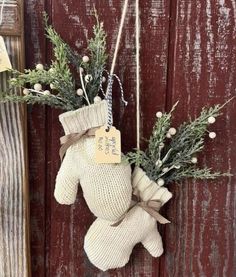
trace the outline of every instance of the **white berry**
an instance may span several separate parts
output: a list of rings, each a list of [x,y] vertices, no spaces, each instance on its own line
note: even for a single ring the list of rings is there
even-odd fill
[[[163,142],[162,141],[159,145],[159,149],[165,148],[163,147],[165,146]]]
[[[50,95],[51,94],[49,90],[46,90],[42,93],[45,95]]]
[[[101,97],[97,96],[95,96],[94,99],[94,103],[98,103],[101,102]]]
[[[171,134],[168,132],[166,135],[167,138],[171,138]]]
[[[55,69],[54,68],[50,68],[49,71],[50,73],[54,73],[55,71]]]
[[[84,63],[88,63],[89,61],[89,57],[87,56],[83,56],[82,60],[83,60]]]
[[[37,64],[36,67],[37,70],[43,70],[44,68],[43,64]]]
[[[43,90],[42,89],[42,85],[38,83],[37,82],[34,86],[34,90],[39,91]]]
[[[166,167],[162,169],[162,172],[165,173],[169,171],[169,169],[170,168]]]
[[[208,118],[208,123],[211,124],[215,123],[216,120],[215,117],[211,116]]]
[[[178,165],[173,166],[177,169],[181,169],[179,168],[182,166]]]
[[[102,82],[105,83],[106,81],[106,77],[103,76],[102,78]]]
[[[83,95],[83,91],[80,87],[79,90],[78,88],[76,92],[78,96],[82,96]]]
[[[25,95],[29,95],[30,92],[29,89],[25,88],[23,90],[23,94]]]
[[[191,163],[196,164],[198,161],[196,157],[192,157],[191,162]]]
[[[177,132],[175,128],[171,127],[168,132],[168,134],[169,132],[171,136],[172,134],[172,136],[176,134],[176,132]]]
[[[91,80],[92,81],[93,78],[91,74],[89,74],[85,76],[85,80],[88,84]]]
[[[161,113],[163,112],[158,111],[156,114],[157,119],[158,118],[161,118],[163,114]]]
[[[214,132],[210,132],[209,135],[210,138],[213,139],[216,137],[216,133]]]
[[[161,167],[162,165],[162,161],[161,160],[157,160],[155,164],[157,165],[155,166]]]
[[[54,83],[53,85],[51,82],[50,87],[51,89],[55,89]]]
[[[163,186],[165,183],[165,181],[161,178],[160,177],[157,181],[157,183],[159,186]]]
[[[79,69],[82,74],[84,71],[84,70],[81,66]]]

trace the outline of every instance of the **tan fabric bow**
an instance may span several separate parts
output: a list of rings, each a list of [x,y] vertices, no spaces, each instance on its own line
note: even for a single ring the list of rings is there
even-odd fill
[[[60,138],[60,142],[62,146],[60,148],[59,153],[61,161],[62,161],[65,154],[68,148],[75,143],[83,136],[95,136],[95,133],[98,128],[99,130],[99,127],[95,127],[88,130],[83,131],[79,133],[74,133],[66,135]]]
[[[161,209],[162,203],[158,200],[139,201],[136,199],[138,199],[137,196],[133,195],[132,198],[132,199],[135,203],[132,205],[130,207],[127,211],[122,217],[119,221],[111,225],[111,226],[116,227],[122,222],[130,210],[138,206],[142,208],[143,209],[154,218],[161,224],[166,224],[171,222],[168,220],[159,213],[160,207]]]

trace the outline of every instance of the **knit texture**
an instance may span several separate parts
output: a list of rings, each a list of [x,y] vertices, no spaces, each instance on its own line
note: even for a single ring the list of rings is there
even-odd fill
[[[119,219],[127,210],[130,206],[132,190],[131,179],[131,170],[130,165],[126,163],[116,164],[96,164],[94,160],[95,154],[95,138],[83,136],[79,141],[71,146],[67,151],[57,176],[54,196],[59,203],[68,205],[74,203],[76,196],[79,182],[82,188],[84,197],[90,209],[96,217],[112,221]],[[66,134],[84,131],[91,128],[100,126],[106,124],[107,108],[106,100],[101,102],[75,111],[66,112],[60,116],[60,120],[64,129]]]
[[[133,247],[140,241],[153,257],[159,257],[163,252],[163,246],[161,237],[157,229],[156,220],[140,207],[136,206],[127,213],[127,214],[123,221],[116,227],[111,226],[113,223],[100,219],[96,219],[89,229],[85,237],[84,248],[89,260],[98,268],[104,271],[109,269],[123,267],[129,260]],[[150,200],[160,200],[163,206],[173,195],[165,188],[159,186],[148,178],[143,170],[136,167],[132,176],[132,181],[136,196],[139,196],[143,201]]]

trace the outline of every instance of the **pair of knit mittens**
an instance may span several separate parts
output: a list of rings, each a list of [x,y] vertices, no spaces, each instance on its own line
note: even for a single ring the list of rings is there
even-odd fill
[[[94,136],[88,136],[85,134],[76,142],[71,145],[67,150],[56,179],[56,183],[54,195],[58,203],[70,205],[74,203],[79,183],[82,188],[84,197],[88,206],[91,211],[97,218],[90,227],[85,237],[84,246],[85,251],[89,259],[95,266],[104,271],[113,268],[123,267],[128,261],[133,248],[140,241],[153,257],[158,257],[163,253],[162,238],[157,230],[156,219],[147,212],[141,206],[133,204],[132,199],[132,194],[136,195],[142,202],[153,200],[157,200],[162,206],[173,196],[166,188],[161,187],[149,179],[141,168],[136,168],[131,176],[131,168],[129,164],[124,162],[117,164],[97,164],[94,159],[95,151],[95,140]],[[107,121],[107,102],[104,100],[99,103],[64,113],[59,118],[66,135],[77,134],[105,125]],[[129,208],[132,204],[134,208]]]

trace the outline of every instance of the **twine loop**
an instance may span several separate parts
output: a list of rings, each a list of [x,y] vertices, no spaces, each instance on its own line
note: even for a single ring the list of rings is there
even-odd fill
[[[128,104],[128,103],[124,98],[124,92],[122,84],[120,79],[117,74],[111,73],[110,73],[106,70],[103,71],[106,72],[108,76],[107,92],[105,93],[102,86],[103,78],[103,72],[101,73],[100,78],[100,89],[105,97],[106,101],[107,99],[108,107],[108,114],[106,131],[109,131],[113,123],[112,106],[112,91],[114,80],[115,79],[117,80],[119,85],[121,96],[121,100],[124,104],[126,107]]]

